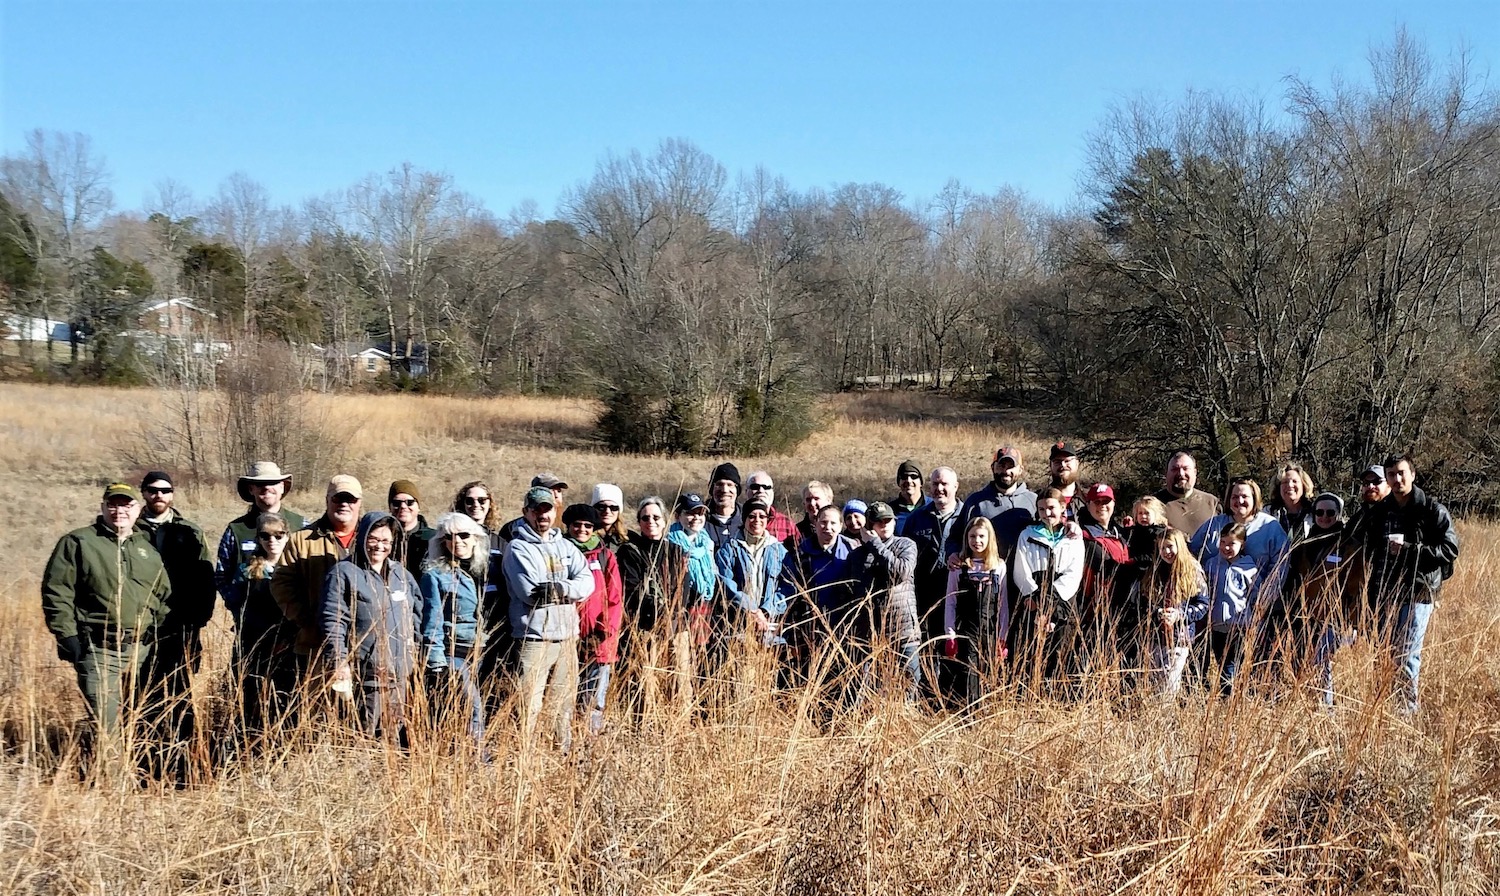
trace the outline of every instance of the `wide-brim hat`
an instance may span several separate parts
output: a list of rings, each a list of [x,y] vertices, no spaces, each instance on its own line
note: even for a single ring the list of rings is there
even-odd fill
[[[249,492],[249,485],[254,484],[263,484],[279,482],[285,483],[284,495],[292,491],[292,478],[291,474],[283,472],[276,463],[267,461],[258,461],[251,464],[244,475],[237,480],[237,492],[242,499],[248,502],[253,500]]]

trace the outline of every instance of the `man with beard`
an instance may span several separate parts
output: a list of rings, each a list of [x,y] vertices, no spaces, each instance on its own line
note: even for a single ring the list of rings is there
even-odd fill
[[[1219,499],[1213,495],[1196,489],[1197,471],[1195,458],[1187,451],[1178,451],[1169,458],[1164,477],[1164,488],[1154,496],[1164,505],[1168,525],[1189,536],[1197,532],[1205,522],[1222,513],[1222,507]]]
[[[237,490],[241,499],[249,503],[246,512],[229,523],[219,543],[215,571],[215,580],[226,607],[238,625],[246,593],[245,568],[256,548],[257,522],[262,514],[270,513],[281,517],[291,533],[301,530],[308,524],[304,517],[284,506],[282,501],[292,488],[292,475],[284,472],[274,462],[256,461],[237,482]]]
[[[1372,464],[1364,469],[1360,475],[1359,505],[1350,513],[1346,527],[1352,540],[1363,542],[1366,538],[1374,509],[1392,492],[1386,480],[1385,466],[1378,464]]]
[[[1073,446],[1065,441],[1059,440],[1049,450],[1049,487],[1058,490],[1065,499],[1066,516],[1069,521],[1081,525],[1089,521],[1087,505],[1079,485],[1080,461]]]
[[[201,656],[201,629],[211,619],[215,603],[214,563],[202,530],[174,509],[175,487],[168,473],[155,471],[146,473],[140,489],[146,506],[136,522],[136,530],[145,533],[161,558],[172,586],[166,617],[157,625],[149,661],[147,714],[165,741],[186,742],[191,732],[190,675],[198,669]]]
[[[950,566],[955,564],[964,547],[964,535],[971,521],[981,516],[989,519],[995,529],[1001,555],[1008,559],[1014,549],[1020,534],[1034,520],[1037,496],[1024,482],[1024,468],[1021,453],[1015,447],[1005,446],[997,450],[991,465],[993,482],[966,497],[956,523],[951,526],[944,551]]]

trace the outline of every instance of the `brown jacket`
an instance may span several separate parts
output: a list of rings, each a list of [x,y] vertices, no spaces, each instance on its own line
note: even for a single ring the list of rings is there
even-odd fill
[[[297,626],[298,632],[295,648],[297,654],[307,656],[315,654],[321,646],[322,632],[317,610],[321,603],[325,578],[334,565],[348,554],[333,534],[331,523],[325,514],[309,527],[295,532],[291,536],[271,580],[272,596],[286,618]]]

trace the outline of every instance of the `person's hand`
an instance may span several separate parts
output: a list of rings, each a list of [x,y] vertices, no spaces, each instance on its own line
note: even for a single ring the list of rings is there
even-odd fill
[[[351,668],[348,663],[341,663],[336,666],[329,686],[332,691],[343,696],[352,698],[353,692]]]
[[[946,565],[951,570],[963,570],[965,565],[961,559],[959,554],[950,554],[947,558]]]
[[[79,663],[84,657],[84,645],[80,637],[76,635],[71,635],[57,640],[57,655],[60,660],[71,663]]]
[[[1065,524],[1065,528],[1066,537],[1071,538],[1082,538],[1082,527],[1074,520],[1068,520]]]
[[[1009,656],[1009,649],[1008,642],[1002,640],[997,643],[997,653],[998,657],[1002,662],[1008,660]]]
[[[565,590],[560,582],[550,581],[535,585],[531,595],[533,604],[543,604],[562,603],[565,596]]]
[[[861,530],[859,539],[864,543],[868,543],[874,539],[874,533],[868,528]]]
[[[759,632],[765,632],[770,630],[771,626],[769,619],[763,610],[755,609],[748,614]]]
[[[1173,607],[1167,607],[1160,610],[1160,615],[1163,621],[1169,625],[1174,625],[1182,621],[1185,617],[1181,608]]]

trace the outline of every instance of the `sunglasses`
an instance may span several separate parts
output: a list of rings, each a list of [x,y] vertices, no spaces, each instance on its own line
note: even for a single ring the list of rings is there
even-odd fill
[[[463,504],[467,506],[480,506],[490,504],[490,498],[486,497],[465,497],[463,500]]]
[[[281,539],[286,539],[289,537],[288,533],[282,532],[257,532],[257,538],[262,540]]]
[[[414,507],[418,503],[416,499],[395,499],[390,502],[392,507]]]
[[[1318,518],[1333,518],[1338,515],[1336,510],[1332,510],[1316,509],[1314,512],[1314,516]]]
[[[608,512],[619,512],[621,508],[619,505],[601,502],[597,504],[593,505],[597,510]]]
[[[148,486],[143,489],[144,494],[154,494],[165,495],[174,493],[174,488],[170,487],[160,487]]]
[[[747,491],[770,491],[774,490],[774,485],[766,483],[752,483],[747,486]]]
[[[473,536],[472,533],[464,532],[445,533],[444,538],[448,540],[459,541],[467,541],[471,540]]]

